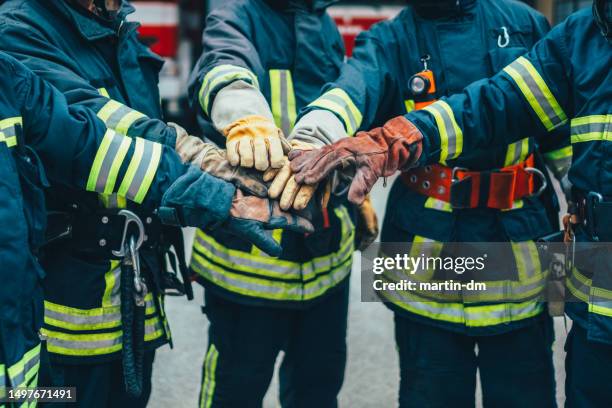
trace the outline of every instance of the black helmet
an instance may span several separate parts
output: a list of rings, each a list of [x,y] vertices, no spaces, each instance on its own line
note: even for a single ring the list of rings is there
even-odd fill
[[[594,0],[593,10],[594,16],[596,22],[600,28],[603,36],[608,40],[608,42],[612,43],[612,0]]]

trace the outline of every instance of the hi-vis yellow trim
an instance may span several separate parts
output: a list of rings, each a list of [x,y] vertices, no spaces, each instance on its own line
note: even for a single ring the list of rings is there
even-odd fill
[[[347,134],[352,135],[358,130],[361,125],[363,118],[362,114],[350,97],[342,88],[334,88],[327,92],[311,103],[307,106],[317,107],[329,110],[339,116],[344,123]]]
[[[280,245],[282,240],[283,230],[281,229],[276,229],[272,231],[272,238]],[[252,245],[251,252],[252,255],[258,257],[264,256],[264,255],[263,251],[254,245]]]
[[[16,126],[23,127],[23,121],[22,117],[13,117],[0,120],[0,143],[5,143],[9,148],[13,147],[17,145],[16,130]]]
[[[428,197],[424,205],[425,208],[431,209],[444,212],[452,212],[452,207],[450,203],[443,201],[433,197]]]
[[[504,163],[504,167],[518,164],[526,160],[530,153],[529,142],[529,138],[525,138],[507,146],[506,155]]]
[[[269,71],[271,95],[271,107],[276,126],[282,130],[285,136],[289,136],[297,118],[297,110],[291,71],[289,70],[280,70],[274,69]]]
[[[104,136],[96,154],[88,180],[86,187],[87,191],[109,194],[114,191],[117,177],[124,159],[129,149],[131,142],[130,138],[116,133],[112,130],[108,129]]]
[[[424,110],[432,114],[436,122],[440,138],[440,163],[445,164],[448,159],[455,159],[461,155],[463,148],[463,134],[461,129],[456,121],[452,108],[444,101],[439,101],[431,105],[427,106]]]
[[[572,119],[571,124],[571,142],[572,144],[584,142],[601,141],[612,141],[612,114],[605,115],[594,115]]]
[[[120,305],[119,282],[121,272],[120,263],[122,263],[118,260],[110,260],[110,267],[108,271],[104,274],[105,280],[105,288],[102,300],[102,307],[108,307]]]
[[[137,120],[145,118],[147,116],[121,103],[111,99],[97,112],[97,116],[103,121],[108,128],[115,130],[115,131],[124,135],[128,135],[129,129]]]
[[[107,89],[105,88],[99,88],[98,90],[99,94],[105,97],[110,99],[110,95]]]
[[[135,138],[135,150],[123,180],[117,193],[139,204],[142,203],[152,183],[160,163],[162,152],[162,146],[158,143],[145,140],[141,138]]]
[[[199,101],[204,112],[208,115],[210,115],[210,103],[212,94],[216,92],[220,86],[224,86],[230,83],[238,80],[242,80],[250,83],[257,88],[259,88],[259,83],[256,75],[248,69],[233,65],[226,64],[213,67],[204,77],[202,85],[199,94]]]
[[[515,82],[532,108],[535,112],[547,130],[551,131],[567,122],[567,116],[553,94],[543,78],[531,62],[524,57],[520,57],[504,69],[504,70]]]
[[[560,160],[570,158],[572,158],[573,154],[573,147],[570,145],[553,151],[547,152],[543,154],[546,159],[553,160]]]
[[[122,350],[122,331],[120,330],[108,333],[82,334],[71,334],[49,330],[50,329],[44,328],[40,331],[47,336],[47,348],[50,353],[75,356],[94,356],[98,355],[109,354]]]
[[[204,363],[204,376],[200,398],[200,408],[211,408],[216,384],[216,370],[219,353],[214,344],[211,344],[206,355]]]
[[[34,347],[25,353],[21,359],[7,369],[8,379],[8,385],[14,388],[18,388],[27,387],[31,388],[36,387],[37,378],[40,365],[40,355],[41,345],[39,344]],[[0,387],[5,387],[6,383],[1,383]]]
[[[410,99],[404,101],[405,105],[406,113],[409,113],[415,110],[416,109],[416,105],[415,100]]]

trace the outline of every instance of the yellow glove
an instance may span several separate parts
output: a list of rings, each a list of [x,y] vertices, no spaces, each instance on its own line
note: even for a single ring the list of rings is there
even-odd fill
[[[298,211],[305,209],[312,198],[317,188],[318,184],[312,185],[299,185],[294,179],[288,159],[283,156],[283,166],[279,169],[269,168],[264,174],[263,178],[266,183],[273,180],[268,190],[269,197],[276,200],[280,198],[280,205],[281,209],[286,210],[292,208]],[[306,143],[294,140],[289,143],[292,150],[311,150],[316,148],[316,146]]]
[[[358,205],[358,215],[356,225],[356,245],[359,250],[363,251],[373,243],[378,236],[379,230],[378,218],[370,199],[370,195],[368,194],[362,204]]]
[[[226,137],[226,143],[227,155],[230,165],[250,168],[254,167],[260,171],[265,171],[271,168],[281,168],[284,163],[284,157],[285,153],[283,146],[286,142],[280,129],[271,121],[263,116],[251,115],[238,120],[226,127],[223,132]]]

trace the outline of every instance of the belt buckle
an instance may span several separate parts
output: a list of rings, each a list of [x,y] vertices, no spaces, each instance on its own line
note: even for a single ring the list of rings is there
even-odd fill
[[[459,171],[467,172],[469,171],[467,168],[463,167],[453,167],[451,175],[451,184],[453,184],[459,181],[460,180],[456,177],[456,173]]]
[[[541,186],[537,191],[530,195],[525,198],[539,197],[544,191],[545,191],[548,186],[548,183],[546,178],[542,171],[536,168],[530,167],[526,167],[524,170],[525,172],[536,175],[540,178],[541,182]]]
[[[586,227],[587,231],[594,241],[600,241],[596,231],[596,223],[594,210],[596,205],[603,201],[603,197],[600,193],[594,192],[589,192],[585,200],[585,217]]]

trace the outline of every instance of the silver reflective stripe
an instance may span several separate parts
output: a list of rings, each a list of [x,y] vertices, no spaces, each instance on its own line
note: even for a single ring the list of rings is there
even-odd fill
[[[204,367],[204,382],[202,386],[200,400],[200,408],[211,408],[216,382],[216,370],[219,354],[214,344],[211,344],[205,358]]]
[[[352,263],[347,259],[346,264],[337,268],[330,273],[325,274],[318,279],[305,285],[304,292],[304,298],[308,299],[330,288],[334,287],[345,279],[350,273],[352,269]]]
[[[438,125],[438,130],[440,134],[441,142],[441,154],[440,161],[444,162],[448,159],[455,159],[461,154],[463,142],[463,136],[459,127],[455,120],[451,115],[453,114],[452,110],[446,102],[442,101],[437,102],[423,109],[433,114]]]
[[[105,155],[96,181],[95,190],[97,192],[101,192],[105,191],[110,173],[113,168],[113,164],[124,141],[124,137],[116,134],[112,136],[108,150]]]
[[[40,360],[40,343],[38,345],[26,352],[20,360],[9,368],[8,369],[9,382],[12,387],[23,387],[27,385],[27,382],[36,377]]]
[[[280,106],[282,110],[281,121],[282,122],[281,127],[285,135],[289,135],[291,131],[292,127],[290,120],[289,106],[288,83],[288,71],[284,70],[280,72]]]
[[[593,134],[594,133],[599,134],[603,134],[606,130],[609,124],[605,123],[586,123],[584,124],[576,125],[572,124],[571,129],[571,135]]]
[[[91,329],[91,326],[101,326],[107,327],[111,326],[113,327],[121,325],[121,312],[98,315],[89,316],[85,315],[76,315],[63,313],[47,308],[45,310],[45,321],[50,325],[62,327],[61,323],[68,323],[71,327],[78,326],[90,326],[82,328],[82,330],[86,330]],[[57,321],[53,323],[48,322],[48,318]]]
[[[134,110],[124,105],[121,105],[111,114],[105,122],[107,126],[112,129],[117,129],[120,122],[129,114]]]
[[[349,119],[350,129],[357,129],[360,124],[347,103],[344,99],[336,95],[329,93],[327,93],[322,96],[322,99],[326,99],[331,101],[343,107],[343,109]]]
[[[85,352],[80,354],[86,354],[85,351],[90,350],[105,349],[122,344],[122,339],[121,332],[117,332],[120,334],[113,338],[93,340],[86,340],[82,341],[76,340],[61,339],[56,337],[49,336],[47,339],[51,349],[54,347],[59,347],[65,349],[79,350]]]

